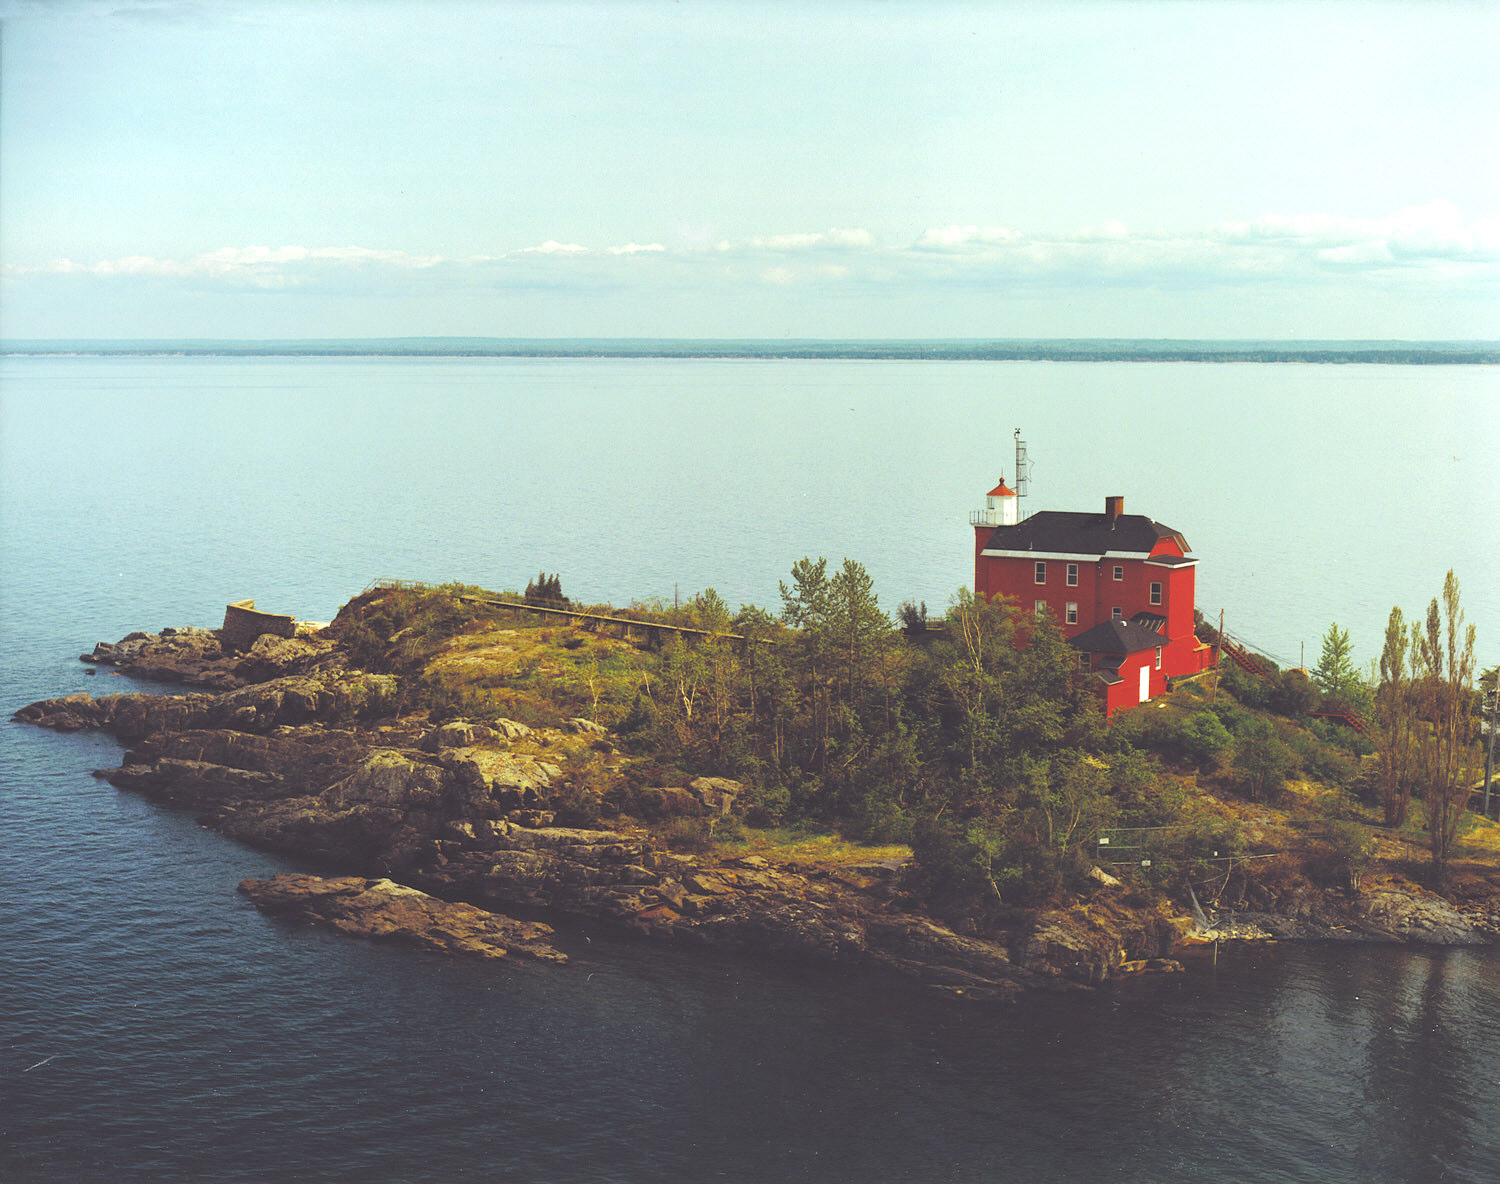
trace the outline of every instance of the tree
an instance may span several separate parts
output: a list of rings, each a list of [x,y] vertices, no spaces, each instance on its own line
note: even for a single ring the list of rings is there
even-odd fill
[[[1406,821],[1413,789],[1416,725],[1415,692],[1407,655],[1416,649],[1416,639],[1409,633],[1403,612],[1399,607],[1393,607],[1389,616],[1379,666],[1379,681],[1375,696],[1377,765],[1385,826],[1400,826]]]
[[[1312,675],[1312,681],[1322,693],[1326,708],[1341,708],[1362,716],[1368,715],[1372,706],[1369,688],[1361,677],[1352,660],[1353,649],[1348,633],[1333,622],[1324,638],[1321,658]]]
[[[1450,569],[1445,580],[1441,600],[1434,598],[1429,606],[1423,630],[1415,633],[1418,711],[1426,725],[1418,730],[1417,769],[1427,801],[1430,845],[1434,870],[1439,881],[1444,881],[1457,832],[1478,768],[1476,740],[1478,732],[1473,690],[1475,626],[1465,624],[1458,582]]]
[[[1342,697],[1353,687],[1358,685],[1359,679],[1352,660],[1352,645],[1347,631],[1332,623],[1323,639],[1322,652],[1318,665],[1312,674],[1312,680],[1325,696]]]
[[[562,594],[559,574],[549,574],[543,571],[533,580],[529,582],[524,594],[524,599],[531,603],[554,603],[566,606],[571,602]]]
[[[1255,721],[1244,729],[1240,737],[1234,767],[1241,779],[1248,796],[1258,800],[1269,800],[1279,795],[1296,764],[1295,756],[1291,750],[1278,736],[1270,724],[1263,721]]]
[[[952,643],[937,652],[941,682],[959,711],[960,729],[966,752],[966,763],[971,773],[978,769],[981,759],[991,757],[1000,740],[999,724],[1007,683],[1016,666],[1014,603],[1002,597],[992,601],[974,595],[966,588],[961,588],[950,603],[948,618]]]

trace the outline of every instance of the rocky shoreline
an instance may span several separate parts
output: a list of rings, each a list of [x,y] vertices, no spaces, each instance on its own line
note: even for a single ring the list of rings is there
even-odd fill
[[[815,867],[674,851],[651,829],[631,824],[609,829],[557,826],[553,800],[588,758],[613,749],[604,728],[582,719],[539,730],[503,718],[429,723],[425,710],[403,701],[399,679],[353,668],[335,636],[261,637],[244,653],[224,644],[216,631],[178,628],[101,644],[83,660],[134,675],[203,689],[181,694],[74,695],[21,707],[15,719],[61,731],[104,730],[128,746],[120,767],[99,772],[114,785],[197,811],[203,823],[251,846],[304,860],[328,876],[278,876],[240,886],[259,908],[360,935],[409,942],[444,952],[566,961],[549,943],[550,926],[513,915],[606,924],[620,932],[766,957],[884,970],[962,998],[1006,998],[1025,988],[1089,986],[1123,974],[1178,968],[1171,956],[1183,945],[1226,940],[1344,940],[1484,944],[1500,936],[1500,917],[1488,903],[1466,912],[1432,894],[1384,889],[1344,903],[1325,895],[1267,902],[1267,910],[1199,923],[1161,903],[1143,903],[1102,875],[1085,900],[1019,916],[1000,933],[962,933],[909,906],[893,866]],[[734,810],[739,785],[700,777],[688,785],[653,788],[667,814],[712,818]]]

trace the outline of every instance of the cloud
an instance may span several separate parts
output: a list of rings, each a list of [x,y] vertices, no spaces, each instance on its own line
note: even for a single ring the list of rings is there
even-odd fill
[[[860,228],[833,228],[824,232],[814,232],[786,233],[749,239],[749,246],[756,249],[783,252],[825,248],[852,250],[874,248],[877,244],[876,238],[870,231]]]
[[[1021,241],[1023,237],[1019,232],[1003,227],[989,227],[949,225],[950,226],[928,228],[918,239],[915,246],[919,250],[946,251],[958,251],[991,246],[1012,244]]]
[[[1029,231],[996,223],[954,223],[927,227],[905,244],[883,245],[863,227],[781,232],[734,239],[679,234],[678,245],[633,240],[600,246],[557,238],[488,254],[446,255],[390,247],[282,245],[226,246],[178,258],[130,254],[90,262],[64,258],[37,263],[6,263],[3,273],[10,284],[53,276],[72,282],[173,282],[205,288],[340,292],[352,295],[441,287],[484,290],[543,288],[559,292],[670,288],[701,294],[747,284],[798,285],[800,289],[909,291],[940,296],[944,287],[954,291],[1097,286],[1188,289],[1270,284],[1292,287],[1359,281],[1393,289],[1458,283],[1500,285],[1500,218],[1468,220],[1454,204],[1439,199],[1371,219],[1318,212],[1281,213],[1181,230],[1133,230],[1118,220],[1103,220],[1067,233]]]

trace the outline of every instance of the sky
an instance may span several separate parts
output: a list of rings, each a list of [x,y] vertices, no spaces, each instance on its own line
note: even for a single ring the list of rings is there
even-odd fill
[[[504,3],[248,0],[0,0],[0,337],[35,338],[308,338],[406,336],[801,338],[1095,337],[1500,340],[1500,3],[838,3],[567,2]]]

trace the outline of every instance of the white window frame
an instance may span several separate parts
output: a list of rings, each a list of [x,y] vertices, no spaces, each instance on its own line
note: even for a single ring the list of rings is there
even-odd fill
[[[1065,610],[1065,623],[1069,625],[1073,625],[1078,623],[1078,606],[1077,602],[1067,602]]]
[[[1155,649],[1155,669],[1161,669],[1162,663],[1162,647],[1158,645]]]
[[[1113,570],[1113,580],[1117,582],[1123,581],[1124,575],[1124,569],[1123,565],[1114,565]]]
[[[1163,583],[1159,582],[1152,582],[1150,586],[1150,604],[1154,606],[1160,606],[1163,601]]]
[[[1043,618],[1047,609],[1046,601],[1038,599],[1034,603],[1034,614],[1037,619]]]
[[[1069,586],[1077,586],[1079,581],[1079,564],[1071,562],[1066,566],[1066,584]]]
[[[1047,566],[1045,561],[1036,561],[1034,568],[1034,583],[1038,585],[1045,585],[1046,581],[1046,568]]]
[[[1123,619],[1123,609],[1118,606],[1111,608],[1111,620],[1118,621]]]
[[[1078,664],[1081,672],[1091,672],[1091,656],[1088,652],[1080,651],[1078,655]]]

